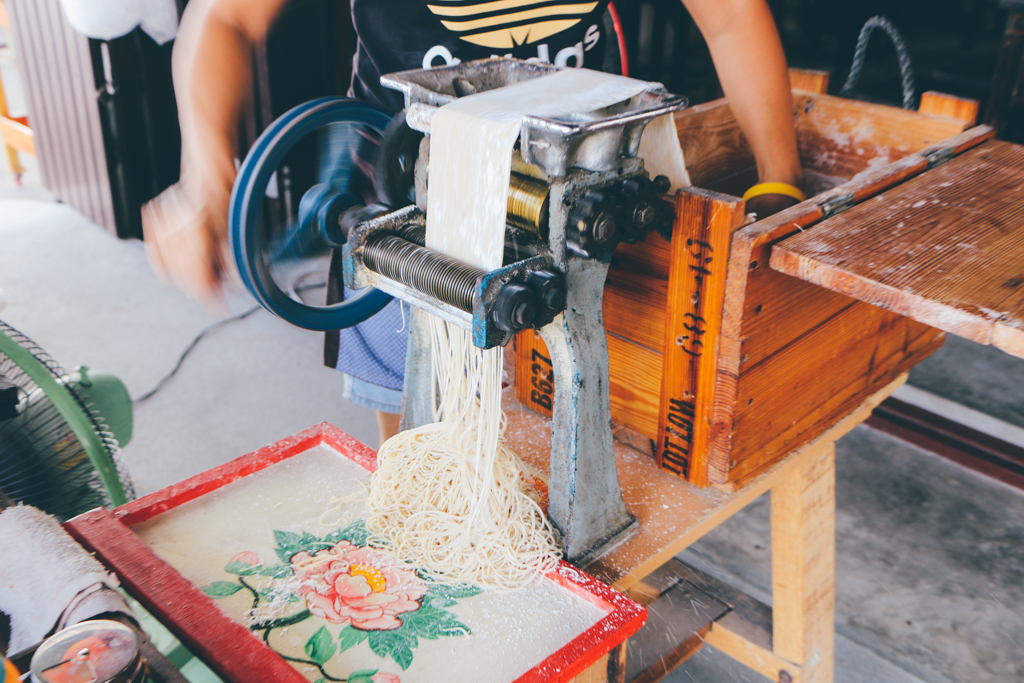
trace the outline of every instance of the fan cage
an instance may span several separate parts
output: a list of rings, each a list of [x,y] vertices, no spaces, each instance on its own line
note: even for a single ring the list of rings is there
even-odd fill
[[[123,460],[121,449],[117,441],[93,405],[86,402],[71,384],[62,383],[90,424],[104,450],[114,465],[119,480],[128,500],[133,500],[136,496],[133,484]],[[58,382],[68,374],[61,365],[29,337],[6,323],[0,320],[0,332],[9,337],[23,349],[32,354],[35,358]],[[24,390],[26,381],[33,387],[39,388],[19,365],[0,353],[0,376],[12,381]],[[98,471],[94,469],[90,486],[101,494],[104,505],[109,507],[111,503],[109,492],[102,484]]]

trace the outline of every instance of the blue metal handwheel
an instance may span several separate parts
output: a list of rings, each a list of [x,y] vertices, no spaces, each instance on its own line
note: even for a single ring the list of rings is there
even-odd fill
[[[313,305],[302,300],[294,283],[281,281],[299,271],[322,266],[332,249],[342,246],[345,238],[337,219],[346,210],[367,203],[366,186],[371,186],[378,142],[392,117],[385,109],[348,98],[323,98],[298,105],[273,122],[254,143],[239,171],[231,196],[229,231],[232,254],[245,287],[266,309],[295,326],[318,331],[335,330],[354,326],[380,311],[393,297],[371,288],[351,299],[332,305]],[[307,190],[299,203],[297,219],[289,220],[283,229],[272,230],[262,216],[268,188],[284,159],[300,142],[319,131],[324,139],[320,146],[320,171],[317,183]]]

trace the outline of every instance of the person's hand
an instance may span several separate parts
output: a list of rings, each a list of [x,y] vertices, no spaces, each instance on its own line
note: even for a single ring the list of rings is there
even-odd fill
[[[796,199],[787,195],[769,194],[764,194],[747,200],[745,206],[745,212],[748,214],[755,214],[758,221],[793,206],[800,202]]]
[[[142,210],[142,218],[146,251],[152,268],[164,282],[169,282],[208,308],[223,308],[222,282],[228,269],[226,249],[228,237],[227,224],[231,186],[224,187],[223,183],[208,184],[179,182],[145,205]]]

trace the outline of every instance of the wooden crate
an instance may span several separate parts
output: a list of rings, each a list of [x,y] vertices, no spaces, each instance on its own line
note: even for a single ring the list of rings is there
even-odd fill
[[[793,84],[818,90],[794,90],[794,114],[801,157],[811,189],[820,194],[771,218],[746,225],[742,192],[757,180],[753,155],[724,99],[677,113],[676,124],[694,186],[674,196],[677,218],[671,243],[655,235],[635,246],[621,245],[616,252],[605,288],[604,319],[610,347],[612,420],[645,440],[661,466],[697,485],[738,488],[792,450],[814,438],[872,394],[935,351],[943,341],[943,331],[769,268],[771,246],[807,227],[929,169],[935,163],[992,137],[983,126],[964,133],[975,122],[977,104],[934,93],[925,94],[918,112],[824,95],[827,78],[811,72],[793,73]],[[517,337],[516,392],[521,403],[550,415],[551,393],[543,341],[531,330]]]

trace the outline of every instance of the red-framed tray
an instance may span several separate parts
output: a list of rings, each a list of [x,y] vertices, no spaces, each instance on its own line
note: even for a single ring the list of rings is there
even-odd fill
[[[309,680],[239,622],[225,613],[204,592],[156,554],[131,528],[216,490],[324,444],[371,473],[375,471],[376,453],[326,421],[305,431],[115,509],[97,509],[64,523],[69,533],[120,578],[125,589],[147,609],[165,624],[191,651],[227,681],[240,683],[268,679],[280,683],[302,683]],[[564,561],[545,578],[594,605],[605,613],[598,621],[516,679],[516,683],[559,683],[571,680],[643,626],[647,609]]]

